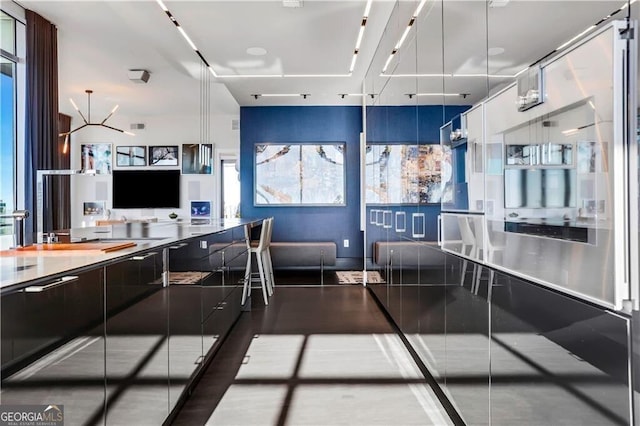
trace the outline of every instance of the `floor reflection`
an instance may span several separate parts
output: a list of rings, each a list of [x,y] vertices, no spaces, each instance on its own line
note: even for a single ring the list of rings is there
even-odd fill
[[[390,424],[441,425],[453,424],[398,336],[394,334],[378,334],[360,335],[333,334],[329,335],[254,335],[235,379],[206,424],[232,424],[253,425],[276,424],[339,424],[386,425]]]
[[[603,425],[621,425],[629,423],[629,393],[627,359],[627,320],[621,317],[545,289],[499,275],[494,286],[491,304],[487,299],[487,278],[483,273],[480,294],[474,294],[469,285],[460,286],[459,276],[452,284],[414,283],[372,287],[371,291],[385,305],[420,359],[443,389],[467,424],[518,425],[576,424]]]

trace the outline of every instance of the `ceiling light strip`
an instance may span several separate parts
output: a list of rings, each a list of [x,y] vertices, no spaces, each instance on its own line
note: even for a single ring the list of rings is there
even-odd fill
[[[381,73],[385,73],[394,56],[399,50],[403,44],[407,37],[416,20],[420,14],[427,0],[421,0],[410,19],[408,24],[399,40],[394,47],[383,68]]]
[[[405,29],[400,39],[397,43],[394,48],[397,52],[400,48],[404,42],[415,21],[415,17],[412,17],[408,25]]]
[[[524,68],[518,72],[514,75],[514,78],[516,78],[523,73],[529,69],[528,65],[527,67]]]
[[[479,73],[475,74],[448,74],[438,73],[416,74],[391,74],[387,75],[387,74],[382,73],[378,76],[382,77],[397,78],[405,78],[428,77],[435,77],[439,78],[446,77],[454,78],[458,77],[471,78],[477,77],[488,78],[503,78],[503,79],[516,77],[516,75],[498,74],[483,74]]]
[[[231,79],[238,78],[304,78],[347,78],[353,76],[350,72],[349,74],[238,74],[216,75],[217,78],[227,78]]]
[[[281,74],[231,74],[229,75],[217,75],[218,78],[281,78],[285,76]]]
[[[382,70],[382,74],[384,74],[386,71],[397,50],[395,50],[395,48],[389,56],[384,65]]]
[[[359,31],[355,49],[357,52],[360,48],[360,47],[364,33],[366,21],[366,19],[363,19],[363,22],[361,26]]]
[[[310,94],[294,93],[288,93],[290,94],[284,93],[272,93],[268,94],[258,94],[258,96],[265,97],[291,97],[306,96],[310,96]]]
[[[189,45],[196,53],[200,59],[206,66],[214,77],[219,78],[277,78],[290,77],[311,78],[316,77],[343,78],[352,76],[352,70],[355,65],[355,59],[352,59],[352,68],[348,74],[250,74],[218,75],[213,68],[202,54],[183,28],[161,0],[155,0]],[[361,31],[364,34],[363,28],[366,24],[366,20],[370,11],[372,0],[368,0],[362,22]],[[354,53],[354,57],[358,54],[359,45]],[[298,96],[310,96],[302,94]]]
[[[624,3],[624,5],[618,10],[623,11],[625,9],[631,4],[635,3],[636,0],[632,0],[627,4],[628,3]]]
[[[394,74],[386,75],[385,73],[393,57],[400,47],[413,23],[415,19],[420,12],[426,0],[422,0],[412,18],[407,28],[403,34],[400,40],[388,58],[379,76],[382,77],[468,77],[506,78],[516,78],[525,71],[529,69],[529,65],[513,75],[483,74]],[[613,16],[627,8],[629,4],[634,4],[637,0],[632,0],[628,3],[625,2],[623,6],[603,18],[566,42],[562,44],[544,57],[533,63],[539,62],[550,55],[558,51],[563,49],[582,37]]]
[[[317,77],[342,78],[351,77],[351,73],[347,74],[284,74],[283,77],[296,78],[310,78]]]
[[[360,48],[364,35],[366,25],[369,13],[370,13],[372,2],[374,0],[368,0],[365,9],[358,34],[354,51],[351,63],[349,69],[349,74],[353,73],[357,60],[358,55]]]
[[[195,44],[185,31],[180,25],[176,18],[172,14],[161,0],[155,0],[168,17],[175,26],[179,32],[187,42],[191,48],[195,51],[198,56],[205,65],[207,67],[214,77],[218,77],[214,70],[208,62],[204,57]]]
[[[416,96],[465,96],[465,94],[459,93],[417,93],[412,95]]]
[[[596,25],[592,25],[579,34],[575,36],[555,49],[555,51],[561,50],[586,34],[593,29],[596,28]]]
[[[532,65],[540,62],[551,55],[565,48],[582,37],[596,28],[601,24],[605,22],[610,18],[627,8],[629,4],[633,4],[636,0],[632,0],[629,2],[624,2],[623,6],[609,14],[590,26],[580,33],[558,47],[543,57],[534,62]]]

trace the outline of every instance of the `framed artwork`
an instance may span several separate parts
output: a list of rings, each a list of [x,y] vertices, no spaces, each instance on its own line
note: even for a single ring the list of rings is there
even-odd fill
[[[505,159],[506,165],[535,165],[539,164],[539,145],[506,145],[506,152]]]
[[[85,171],[94,170],[100,174],[109,174],[112,170],[112,149],[110,143],[103,143],[99,144],[81,144],[81,169]]]
[[[146,166],[146,150],[145,146],[116,146],[116,165],[120,167],[131,166]]]
[[[424,238],[426,234],[425,233],[425,213],[412,213],[412,238]]]
[[[542,149],[541,164],[546,165],[569,165],[573,164],[573,144],[558,144],[548,143],[546,144],[542,144]]]
[[[205,200],[191,200],[190,203],[190,212],[191,218],[203,218],[207,219],[211,217],[211,201]]]
[[[398,232],[405,232],[406,230],[406,212],[401,211],[403,212],[396,212],[395,215],[395,231]]]
[[[392,228],[392,211],[390,210],[384,210],[383,213],[383,228]]]
[[[178,166],[178,156],[179,146],[149,146],[149,165],[156,166]]]
[[[438,144],[369,144],[366,148],[366,204],[423,204],[440,203],[443,191],[443,183],[451,174],[451,164],[445,160],[442,147]]]
[[[106,208],[106,201],[92,201],[90,202],[83,202],[83,216],[100,216],[104,215]]]
[[[182,174],[211,174],[213,170],[213,144],[182,144]]]
[[[376,223],[376,221],[377,209],[371,209],[370,211],[369,222],[370,224],[375,225]]]
[[[255,144],[254,185],[254,204],[258,206],[265,205],[283,206],[288,205],[312,205],[317,206],[328,205],[335,206],[345,205],[345,143],[326,143],[322,144],[304,143],[290,143],[286,144]]]

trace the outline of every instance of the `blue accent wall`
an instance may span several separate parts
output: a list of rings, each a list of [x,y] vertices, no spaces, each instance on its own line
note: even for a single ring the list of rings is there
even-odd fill
[[[337,246],[337,256],[341,258],[361,258],[363,251],[363,237],[360,231],[359,212],[360,187],[359,176],[359,135],[362,130],[362,109],[358,106],[280,106],[276,107],[240,107],[240,139],[241,211],[242,217],[253,218],[274,216],[273,241],[335,241]],[[334,207],[284,207],[254,206],[254,153],[255,143],[270,143],[303,142],[346,142],[346,206]],[[367,109],[368,140],[372,142],[439,143],[439,128],[456,115],[466,110],[468,106],[427,106],[380,106]],[[440,209],[439,205],[423,206],[403,206],[402,210],[407,211],[407,223],[410,227],[411,213],[416,211],[425,212],[426,240],[436,240],[435,226]],[[370,242],[380,239],[374,231],[369,237]],[[343,239],[349,239],[350,247],[343,248]]]
[[[362,129],[362,109],[356,106],[312,106],[306,107],[282,106],[280,107],[242,107],[240,113],[240,132],[241,216],[251,218],[274,216],[273,241],[335,241],[337,246],[337,256],[347,258],[361,258],[363,249],[362,235],[359,218],[359,199],[360,195],[359,178],[359,136]],[[346,142],[346,206],[312,207],[284,207],[254,206],[254,144],[267,142],[279,143],[294,142]],[[343,239],[349,239],[349,248],[343,248]]]

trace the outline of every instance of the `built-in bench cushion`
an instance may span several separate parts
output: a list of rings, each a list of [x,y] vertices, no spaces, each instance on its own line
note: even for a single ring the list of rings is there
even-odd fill
[[[335,265],[336,261],[336,246],[335,242],[272,242],[270,246],[270,252],[274,269],[280,267],[302,267]]]
[[[419,266],[424,267],[442,266],[445,262],[445,255],[438,247],[436,242],[398,241],[378,241],[374,243],[374,263],[378,265],[385,266],[391,265],[396,268],[411,267]]]

